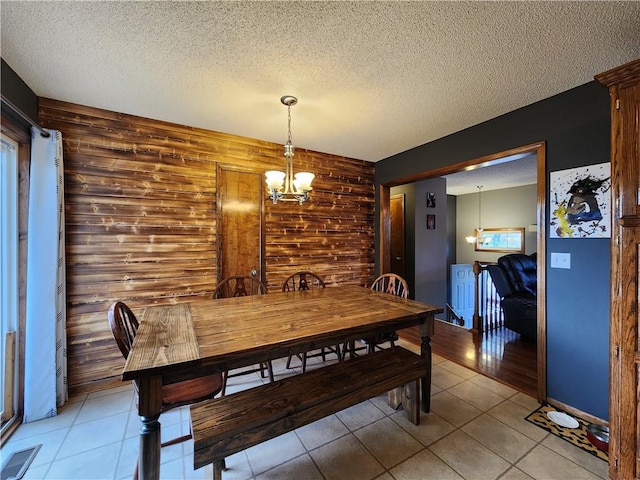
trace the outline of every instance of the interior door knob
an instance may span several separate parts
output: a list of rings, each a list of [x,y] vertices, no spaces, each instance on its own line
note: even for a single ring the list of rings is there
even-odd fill
[[[251,275],[253,276],[257,276],[257,272],[258,273],[256,269],[254,269],[251,271]]]

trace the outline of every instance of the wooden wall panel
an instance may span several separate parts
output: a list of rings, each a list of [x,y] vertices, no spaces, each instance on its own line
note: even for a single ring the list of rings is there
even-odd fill
[[[183,302],[198,297],[211,295],[217,283],[217,246],[216,171],[218,164],[261,172],[284,168],[283,145],[42,98],[39,103],[39,122],[43,127],[61,130],[64,147],[65,175],[69,385],[71,393],[85,392],[120,384],[120,375],[124,362],[108,328],[106,313],[113,300],[125,300],[134,311],[150,304]],[[374,274],[374,167],[372,163],[296,148],[295,171],[310,171],[316,174],[311,202],[305,205],[282,203],[275,205],[265,198],[266,225],[264,270],[268,289],[278,291],[283,280],[294,270],[311,270],[323,276],[328,285],[370,284]]]

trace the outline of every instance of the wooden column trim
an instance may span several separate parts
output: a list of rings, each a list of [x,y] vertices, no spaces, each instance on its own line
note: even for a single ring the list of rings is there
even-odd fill
[[[380,269],[379,274],[386,273],[390,270],[390,265],[391,223],[390,216],[390,186],[382,184],[381,183],[379,192],[380,198],[379,206],[380,204],[380,257],[379,261]]]

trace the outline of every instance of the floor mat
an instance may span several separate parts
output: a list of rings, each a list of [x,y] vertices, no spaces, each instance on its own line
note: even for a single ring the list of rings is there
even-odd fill
[[[608,462],[608,454],[596,448],[587,438],[587,427],[590,423],[572,415],[571,416],[577,420],[580,425],[576,428],[570,428],[564,427],[554,422],[548,418],[547,413],[555,411],[562,412],[562,411],[554,407],[545,404],[524,418],[528,421],[567,441],[601,459]]]

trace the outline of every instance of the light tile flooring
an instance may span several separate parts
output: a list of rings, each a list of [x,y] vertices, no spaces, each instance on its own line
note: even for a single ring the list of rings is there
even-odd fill
[[[536,479],[590,479],[607,478],[607,464],[523,419],[539,405],[534,399],[476,373],[436,356],[434,360],[432,388],[432,412],[422,415],[420,427],[409,423],[403,411],[394,411],[387,406],[385,394],[229,457],[223,480],[256,480],[279,479],[306,480],[338,479],[351,480],[501,479],[505,480]],[[130,479],[137,458],[139,419],[136,415],[134,393],[130,384],[119,388],[71,398],[56,417],[21,426],[2,449],[3,465],[10,453],[39,444],[43,446],[25,475],[24,479]],[[205,479],[211,472],[204,468],[193,471],[192,441],[162,449],[161,479]],[[188,431],[188,409],[182,408],[161,415],[163,441]],[[229,392],[261,381],[258,374],[236,378]],[[284,367],[284,359],[274,363],[277,377],[290,374]]]

